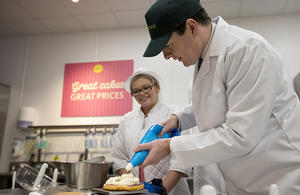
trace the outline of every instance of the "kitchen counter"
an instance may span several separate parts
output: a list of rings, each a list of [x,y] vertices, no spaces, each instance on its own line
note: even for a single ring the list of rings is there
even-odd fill
[[[0,195],[27,195],[31,192],[23,188],[16,188],[14,189],[1,189],[0,191]]]
[[[0,189],[2,188],[6,189],[7,188],[11,188],[12,186],[12,182],[13,172],[3,172],[5,173],[0,173]],[[65,175],[59,174],[58,174],[57,178],[57,182],[64,183],[65,183]],[[49,177],[52,178],[53,178],[53,173],[48,174]],[[16,188],[18,187],[22,187],[17,184],[17,183],[15,184]]]
[[[0,191],[0,195],[29,195],[30,191],[27,190],[23,188],[17,188],[13,189],[1,189]],[[95,191],[91,192],[93,193],[86,193],[89,195],[99,195],[101,194]],[[159,195],[157,194],[151,193],[147,193],[147,194],[148,195]],[[145,193],[141,193],[143,194],[134,194],[137,195],[146,195]]]
[[[1,189],[0,191],[0,195],[29,195],[30,191],[27,190],[23,188],[17,188],[13,189]],[[48,195],[52,195],[59,192],[60,191],[57,191],[52,193],[50,192],[45,194]],[[90,192],[91,193],[86,193],[89,195],[93,194]]]

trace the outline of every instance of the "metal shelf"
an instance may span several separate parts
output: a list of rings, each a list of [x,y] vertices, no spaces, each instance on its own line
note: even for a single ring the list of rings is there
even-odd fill
[[[35,133],[40,129],[47,129],[47,132],[48,134],[53,133],[86,133],[87,129],[87,128],[91,128],[92,131],[95,127],[97,133],[102,133],[106,130],[107,133],[111,133],[113,130],[114,128],[114,132],[116,132],[118,127],[118,124],[104,124],[98,125],[100,124],[95,124],[93,125],[71,125],[53,126],[28,126],[28,128],[33,129],[34,134]]]

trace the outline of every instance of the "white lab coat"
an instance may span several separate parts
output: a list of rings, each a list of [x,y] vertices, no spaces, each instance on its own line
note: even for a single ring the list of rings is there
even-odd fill
[[[261,195],[267,195],[271,184],[278,184],[279,194],[286,195],[300,195],[300,104],[292,85],[284,71],[281,56],[258,34],[227,24],[220,16],[212,20],[216,25],[214,33],[205,55],[199,73],[195,65],[192,99],[192,105],[186,106],[176,113],[180,120],[180,129],[188,129],[197,124],[201,133],[196,135],[173,138],[170,143],[171,152],[175,155],[180,165],[184,167],[189,167],[218,162],[220,169],[225,180],[228,195],[246,195],[250,194]]]
[[[205,185],[209,185],[213,187],[218,195],[227,195],[226,191],[225,182],[221,173],[219,169],[219,167],[217,163],[212,163],[204,165],[198,166],[193,167],[193,195],[199,195],[199,192],[201,188]],[[190,101],[189,103],[191,103],[192,91],[193,84],[193,80],[192,78],[189,84],[188,93]],[[197,126],[194,127],[188,130],[189,134],[199,134],[199,130]]]
[[[219,167],[217,163],[209,163],[211,164],[207,164],[193,167],[193,195],[199,195],[199,192],[201,188],[205,185],[209,185],[213,187],[218,195],[227,195],[226,191],[225,182],[221,173],[219,169]],[[188,130],[189,133],[190,131],[190,134],[199,134],[199,130],[198,130],[197,126]]]
[[[140,109],[132,111],[124,115],[119,125],[117,133],[114,136],[115,142],[114,147],[111,154],[111,158],[114,163],[113,165],[115,170],[118,170],[122,168],[125,168],[134,154],[134,150],[138,145],[140,141],[151,126],[159,123],[169,116],[179,108],[172,105],[161,104],[163,103],[159,102],[151,109],[146,119],[143,113]],[[177,161],[174,156],[170,154],[160,161],[157,165],[153,165],[147,166],[144,170],[145,181],[148,182],[155,178],[164,179],[167,174],[169,170],[173,170],[184,173],[187,177],[190,173],[190,169],[183,169],[178,165]],[[174,188],[169,194],[174,195],[190,195],[190,193],[187,182],[186,178],[181,178],[180,180]],[[139,177],[139,168],[135,167],[132,171],[132,173],[135,177]]]

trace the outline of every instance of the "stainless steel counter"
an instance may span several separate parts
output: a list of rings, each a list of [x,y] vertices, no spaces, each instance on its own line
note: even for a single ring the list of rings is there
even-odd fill
[[[0,195],[27,195],[31,192],[23,188],[16,188],[14,189],[4,189],[0,190]]]
[[[27,190],[23,188],[18,188],[14,189],[4,189],[0,190],[0,195],[29,195],[30,191]],[[99,195],[101,194],[95,191],[91,194],[95,195]],[[151,193],[147,193],[147,195],[156,195],[158,194]],[[134,194],[137,195],[145,195],[145,193],[141,194]]]
[[[27,190],[23,188],[17,188],[13,189],[1,189],[0,191],[0,195],[29,195],[30,191]],[[65,190],[58,191],[54,190],[56,191],[50,191],[48,190],[45,195],[54,195],[54,194],[59,192],[63,192]],[[93,192],[89,192],[88,194],[87,192],[87,195],[91,195],[92,193]]]

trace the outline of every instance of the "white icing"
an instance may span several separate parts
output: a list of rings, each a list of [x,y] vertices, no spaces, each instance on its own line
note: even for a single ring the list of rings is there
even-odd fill
[[[123,174],[122,176],[110,177],[106,182],[106,184],[117,185],[130,185],[139,184],[140,182],[139,178],[134,177],[132,174],[132,173],[128,174]]]

